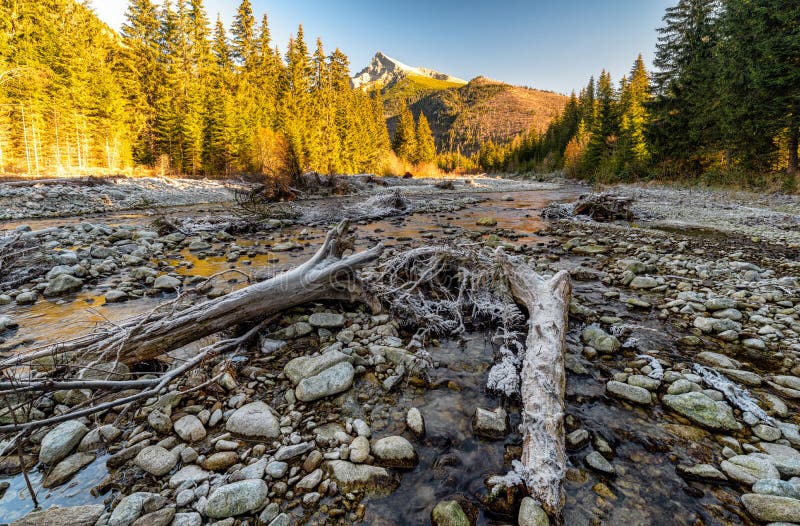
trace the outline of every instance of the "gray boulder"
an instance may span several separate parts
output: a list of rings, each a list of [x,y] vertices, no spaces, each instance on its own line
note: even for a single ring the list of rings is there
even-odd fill
[[[157,277],[153,283],[153,287],[157,290],[167,290],[171,291],[181,286],[181,281],[177,278],[167,275],[163,275],[158,277]]]
[[[68,274],[60,274],[48,282],[48,284],[43,293],[44,297],[54,297],[76,291],[81,289],[84,281]]]
[[[79,444],[81,440],[90,430],[82,423],[76,420],[71,420],[62,423],[45,435],[41,442],[41,446],[39,456],[39,460],[45,464],[53,464],[64,458]]]
[[[406,438],[399,436],[390,436],[378,440],[371,446],[371,450],[377,461],[381,465],[390,467],[405,468],[410,468],[417,464],[418,460],[418,456],[411,443]]]
[[[645,388],[632,385],[616,381],[609,381],[606,387],[607,392],[612,395],[637,404],[647,405],[651,403],[652,399],[651,393]]]
[[[711,429],[720,430],[737,430],[741,427],[734,417],[731,407],[727,403],[715,401],[701,392],[689,392],[684,394],[674,395],[665,395],[662,400],[670,408],[694,422]]]
[[[333,366],[343,362],[351,360],[350,356],[338,351],[329,351],[316,356],[308,356],[300,357],[290,360],[284,368],[284,372],[293,384],[296,385],[303,379],[316,375]]]
[[[355,372],[353,366],[348,362],[342,362],[316,375],[304,379],[298,383],[295,392],[296,398],[304,402],[309,402],[313,401],[346,391],[352,386]]]
[[[255,438],[270,439],[280,437],[280,427],[278,419],[275,416],[271,407],[261,401],[257,401],[243,406],[236,410],[228,419],[226,423],[226,430],[232,433],[250,438]]]
[[[766,522],[777,522],[800,523],[800,500],[792,498],[771,495],[753,494],[744,494],[741,498],[742,502],[749,513],[758,520]]]
[[[178,455],[175,453],[157,445],[148,446],[141,450],[135,459],[136,465],[146,472],[158,477],[165,475],[174,468],[178,461]]]
[[[222,519],[260,510],[267,503],[269,491],[266,483],[262,480],[254,480],[250,479],[224,485],[216,489],[208,498],[206,506],[206,515],[215,519]]]
[[[309,322],[313,327],[318,328],[336,329],[343,327],[345,323],[345,319],[343,315],[338,313],[322,312],[312,314],[309,318]]]

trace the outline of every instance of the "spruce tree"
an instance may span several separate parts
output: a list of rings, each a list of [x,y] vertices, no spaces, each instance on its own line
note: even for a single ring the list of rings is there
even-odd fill
[[[415,137],[417,149],[416,162],[430,163],[436,160],[436,148],[434,139],[427,119],[424,113],[420,112],[417,123]]]
[[[124,44],[125,78],[126,86],[136,117],[137,138],[133,150],[134,162],[151,165],[155,162],[157,154],[155,128],[156,106],[164,79],[159,53],[158,40],[160,26],[156,6],[152,0],[131,0],[126,15],[126,20],[121,28]]]
[[[630,74],[630,80],[621,92],[620,153],[621,157],[620,164],[628,171],[640,175],[650,161],[650,148],[645,135],[650,118],[647,108],[651,99],[651,91],[648,73],[645,68],[644,61],[640,53],[634,64]]]
[[[250,0],[242,0],[235,15],[231,32],[232,36],[232,55],[238,65],[244,68],[250,69],[254,67],[253,58],[256,50],[255,35],[255,21]]]
[[[619,122],[615,94],[610,74],[604,70],[601,74],[597,83],[596,104],[597,108],[593,123],[590,129],[590,134],[583,163],[585,172],[593,175],[603,172],[613,171],[616,167],[611,165],[610,161],[614,156],[617,144],[619,129]]]
[[[414,162],[417,154],[416,133],[414,118],[412,113],[406,104],[403,104],[399,116],[392,144],[392,148],[399,158],[409,162]]]
[[[664,26],[660,28],[655,61],[654,87],[657,96],[651,107],[653,119],[648,131],[656,154],[661,159],[681,162],[686,169],[697,171],[702,168],[703,156],[719,148],[720,130],[715,96],[718,66],[715,53],[719,40],[717,17],[721,0],[679,0],[676,6],[668,8],[664,17]]]
[[[789,175],[789,186],[793,186],[798,170],[798,136],[800,129],[800,36],[800,3],[771,0],[762,0],[758,2],[739,0],[727,0],[720,24],[722,36],[720,49],[722,75],[719,85],[723,108],[724,132],[727,144],[747,168],[766,171],[774,163],[776,155],[776,137],[783,145],[785,166]]]

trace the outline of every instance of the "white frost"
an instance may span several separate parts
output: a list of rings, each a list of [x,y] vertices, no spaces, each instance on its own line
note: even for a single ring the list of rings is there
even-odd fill
[[[721,392],[730,403],[741,410],[749,412],[756,416],[760,420],[772,426],[777,426],[778,422],[767,414],[756,402],[747,390],[738,386],[720,373],[714,370],[695,363],[692,370],[701,377],[708,386]]]

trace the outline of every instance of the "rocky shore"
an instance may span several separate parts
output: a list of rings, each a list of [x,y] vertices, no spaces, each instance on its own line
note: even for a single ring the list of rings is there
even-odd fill
[[[399,247],[454,240],[525,253],[542,273],[568,269],[575,284],[568,339],[567,422],[568,467],[565,524],[800,524],[800,431],[796,414],[800,391],[800,266],[794,230],[785,227],[797,219],[794,201],[744,202],[737,196],[656,189],[620,188],[618,192],[634,197],[635,221],[599,222],[576,218],[553,221],[543,232],[531,233],[518,209],[526,194],[509,192],[466,204],[478,218],[466,225],[452,208],[362,224],[364,242],[381,239]],[[451,358],[445,341],[427,347],[433,363],[420,361],[418,341],[390,314],[373,315],[363,306],[327,304],[294,309],[272,324],[254,344],[230,357],[209,361],[161,395],[124,411],[70,421],[35,432],[23,457],[27,469],[41,476],[38,491],[65,506],[32,513],[14,512],[15,524],[182,525],[399,524],[549,524],[539,505],[519,491],[498,490],[498,477],[510,469],[520,450],[519,401],[484,392],[489,368]],[[49,230],[40,240],[50,256],[46,270],[26,283],[0,290],[0,350],[8,356],[40,341],[82,330],[37,322],[36,308],[67,314],[91,305],[109,319],[146,310],[219,271],[234,268],[259,278],[302,261],[321,240],[322,231],[300,219],[267,221],[256,233],[226,232],[222,227],[166,232],[148,223],[113,225],[94,220]],[[2,512],[31,508],[19,477],[20,460],[13,451],[0,457],[0,469],[12,487],[0,500]],[[41,417],[57,415],[82,403],[88,395],[77,388],[41,398],[33,410]],[[147,368],[99,364],[91,374],[98,378],[145,378],[161,367],[155,362]],[[214,298],[246,283],[244,276],[232,274],[203,285],[202,294]],[[67,498],[64,490],[79,483],[89,477],[91,493]],[[499,352],[486,335],[486,364]],[[487,467],[459,464],[463,459],[484,457]],[[475,382],[448,380],[454,371]],[[9,424],[15,416],[4,410],[0,423]],[[439,421],[447,410],[454,414],[450,424]],[[693,213],[704,199],[703,214]],[[182,360],[183,350],[167,360]],[[448,435],[447,426],[464,429]],[[519,226],[508,229],[508,216]]]

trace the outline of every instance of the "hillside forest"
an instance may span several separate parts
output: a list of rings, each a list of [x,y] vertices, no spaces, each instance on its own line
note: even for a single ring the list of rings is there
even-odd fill
[[[320,38],[310,47],[301,26],[283,48],[271,39],[267,14],[257,18],[249,0],[241,0],[231,27],[209,20],[202,0],[132,0],[119,34],[100,22],[87,5],[73,0],[9,0],[0,9],[0,171],[13,174],[56,175],[97,171],[112,173],[144,171],[164,174],[214,177],[253,172],[275,177],[311,171],[323,173],[403,173],[412,166],[438,166],[440,171],[539,172],[565,171],[569,175],[604,182],[657,178],[718,183],[762,180],[778,176],[785,190],[793,190],[798,169],[798,138],[800,123],[800,4],[778,0],[680,0],[665,12],[651,72],[640,55],[628,73],[616,81],[606,70],[573,95],[549,125],[463,151],[454,142],[448,147],[431,138],[432,116],[404,104],[392,119],[393,137],[387,132],[386,113],[380,90],[353,89],[348,58],[340,49],[326,50]]]
[[[502,146],[486,142],[479,155],[479,166],[492,171],[548,171],[564,169],[567,174],[602,182],[629,181],[651,178],[692,182],[759,186],[777,178],[783,190],[795,190],[798,167],[798,136],[800,124],[800,3],[777,0],[680,0],[666,11],[659,33],[654,72],[648,72],[640,55],[629,72],[615,84],[607,71],[592,79],[577,96],[573,93],[562,114],[552,122],[545,134],[530,133]]]
[[[324,173],[358,173],[378,170],[390,146],[379,96],[351,88],[348,57],[339,49],[327,52],[318,38],[313,50],[308,47],[301,25],[282,53],[271,38],[266,14],[257,22],[249,0],[242,1],[228,30],[218,18],[212,27],[201,0],[131,1],[120,35],[98,20],[88,6],[71,0],[13,0],[0,7],[0,165],[4,171],[54,175],[99,168],[114,172],[133,166],[157,168],[161,174],[220,176],[254,172],[277,176],[312,170]]]

